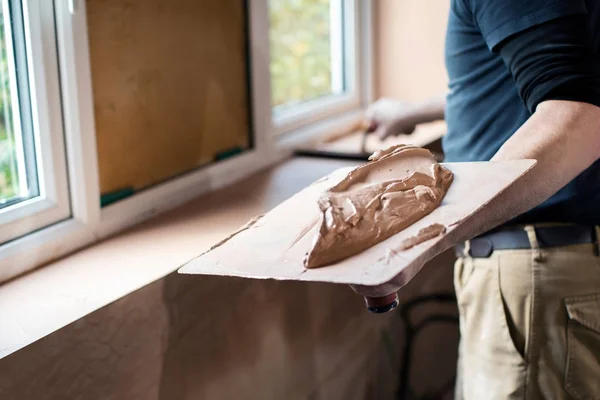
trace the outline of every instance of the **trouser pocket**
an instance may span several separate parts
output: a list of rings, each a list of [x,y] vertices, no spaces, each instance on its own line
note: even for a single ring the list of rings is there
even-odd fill
[[[567,362],[565,376],[565,390],[576,399],[600,399],[600,294],[595,294],[586,296],[568,297],[565,302],[568,317],[567,332]]]

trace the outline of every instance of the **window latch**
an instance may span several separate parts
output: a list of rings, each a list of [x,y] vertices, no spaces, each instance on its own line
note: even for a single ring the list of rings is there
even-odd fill
[[[68,1],[68,5],[69,11],[73,16],[77,11],[77,6],[78,0],[67,0]]]

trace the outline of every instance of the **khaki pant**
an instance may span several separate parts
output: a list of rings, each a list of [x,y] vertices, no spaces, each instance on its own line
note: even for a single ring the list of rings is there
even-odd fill
[[[595,254],[595,246],[591,244],[537,250],[537,240],[533,228],[527,227],[533,250],[497,250],[488,258],[460,258],[455,265],[455,286],[459,305],[461,338],[457,378],[456,399],[600,399],[600,259]]]

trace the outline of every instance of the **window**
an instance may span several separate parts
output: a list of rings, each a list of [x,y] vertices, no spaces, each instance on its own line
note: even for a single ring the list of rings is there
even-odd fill
[[[25,133],[21,127],[19,97],[17,90],[16,61],[12,39],[13,35],[10,23],[10,13],[7,2],[0,5],[0,121],[0,207],[4,208],[39,195],[39,190],[35,162],[33,143],[33,137]],[[6,49],[10,44],[10,52]]]
[[[0,226],[0,243],[4,243],[53,223],[69,216],[67,181],[61,115],[59,85],[52,1],[4,0],[0,4]]]
[[[356,107],[358,100],[355,48],[358,44],[355,16],[356,1],[342,0],[269,0],[271,99],[273,118],[278,132],[284,132]]]
[[[155,69],[149,69],[132,81],[127,75],[121,82],[146,87],[151,83],[161,83],[150,98],[126,87],[123,105],[111,102],[102,83],[94,82],[93,65],[97,75],[110,80],[115,76],[105,68],[115,68],[115,63],[89,44],[109,45],[105,52],[110,53],[115,41],[106,40],[107,29],[99,20],[98,8],[111,15],[111,4],[78,0],[0,0],[0,282],[106,237],[207,192],[241,179],[288,156],[291,149],[309,142],[333,125],[353,128],[362,121],[361,106],[370,101],[371,0],[244,0],[244,10],[234,18],[228,12],[226,22],[245,24],[246,12],[249,19],[248,30],[234,41],[224,41],[230,48],[247,51],[248,62],[230,62],[226,66],[243,72],[235,74],[248,82],[251,90],[232,98],[231,89],[239,92],[239,83],[228,77],[224,85],[199,86],[200,95],[210,94],[213,99],[202,105],[192,100],[186,110],[193,113],[226,112],[222,124],[193,125],[215,132],[217,140],[242,131],[229,122],[248,125],[253,134],[251,148],[232,158],[227,145],[223,150],[224,160],[202,169],[197,169],[139,191],[127,198],[101,208],[99,169],[99,124],[109,124],[126,107],[148,106],[149,113],[161,105],[165,89],[172,95],[188,90],[185,74],[224,66],[225,62],[206,63],[206,57],[191,61],[180,42],[167,48],[176,57],[184,57],[182,73],[166,74],[182,84],[180,90],[156,77]],[[162,48],[143,57],[123,61],[143,67],[151,65],[144,60],[169,61],[162,41]],[[130,11],[158,11],[143,0],[134,0]],[[224,48],[211,38],[207,54]],[[231,112],[231,104],[241,110],[243,117]],[[128,142],[128,150],[135,150],[139,143]],[[291,133],[283,139],[272,134]],[[244,39],[249,39],[251,45],[245,48]],[[238,146],[248,148],[248,140]],[[172,113],[174,119],[187,119]],[[101,98],[96,104],[94,93]]]

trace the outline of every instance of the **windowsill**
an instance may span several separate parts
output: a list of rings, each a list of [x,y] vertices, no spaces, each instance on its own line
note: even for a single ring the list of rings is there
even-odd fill
[[[367,153],[372,153],[378,150],[387,148],[394,145],[401,144],[416,145],[414,146],[424,147],[428,146],[442,138],[446,131],[446,123],[442,121],[419,125],[413,133],[409,135],[401,135],[394,137],[390,137],[381,142],[375,135],[371,135],[367,138],[366,149]],[[323,140],[313,146],[314,149],[319,150],[354,153],[360,153],[363,135],[362,131],[358,131],[353,133]]]
[[[360,109],[357,109],[330,117],[314,123],[307,124],[306,126],[300,127],[291,132],[277,134],[277,146],[279,149],[292,150],[300,148],[315,146],[318,142],[334,140],[332,138],[346,137],[350,132],[354,132],[364,119],[364,110]]]
[[[314,181],[338,168],[355,165],[357,162],[308,158],[295,158],[281,163],[231,186],[207,194],[121,234],[96,244],[0,286],[0,359],[81,318],[175,271],[183,264],[206,250],[213,244],[241,226],[252,217],[267,211]],[[413,144],[425,146],[438,139],[444,129],[441,123],[422,128],[409,137]],[[316,146],[322,149],[355,152],[360,134],[356,133]],[[283,138],[281,147],[290,148],[316,137],[315,132],[307,131],[293,138]],[[344,115],[348,126],[360,120],[362,114],[357,112]],[[324,123],[318,130],[330,128],[331,123]],[[373,142],[374,147],[393,143]],[[341,127],[342,118],[335,122]]]
[[[181,265],[206,250],[213,244],[242,225],[249,219],[268,210],[319,178],[338,168],[357,164],[336,160],[296,158],[279,164],[231,186],[200,197],[187,204],[125,232],[0,286],[0,359],[123,297],[136,290],[177,270]]]

